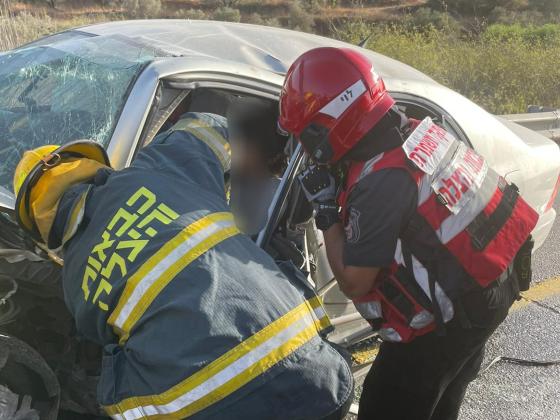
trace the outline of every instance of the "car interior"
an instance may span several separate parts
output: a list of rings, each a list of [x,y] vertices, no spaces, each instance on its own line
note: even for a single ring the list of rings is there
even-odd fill
[[[165,131],[178,121],[185,112],[202,112],[216,114],[231,119],[232,109],[250,103],[250,107],[277,108],[277,102],[269,99],[245,95],[230,90],[211,88],[198,88],[186,93],[162,89],[158,110],[153,112],[152,118],[144,137],[143,145],[147,144],[158,134]],[[266,223],[268,210],[284,169],[285,165],[275,174],[264,175],[260,183],[251,183],[241,182],[241,178],[246,178],[242,165],[235,165],[237,149],[234,137],[232,143],[232,157],[233,163],[230,180],[230,203],[238,221],[244,231],[255,239]],[[298,268],[313,267],[315,263],[307,261],[304,255],[303,233],[312,217],[312,207],[300,196],[301,192],[299,188],[293,188],[289,195],[281,220],[267,250],[275,259],[292,261]],[[263,134],[262,139],[265,148],[272,147],[271,135]],[[258,197],[258,201],[242,199],[245,197]],[[285,150],[288,155],[291,149],[290,145],[286,144]],[[260,188],[257,195],[254,188]],[[243,221],[251,220],[249,225]]]

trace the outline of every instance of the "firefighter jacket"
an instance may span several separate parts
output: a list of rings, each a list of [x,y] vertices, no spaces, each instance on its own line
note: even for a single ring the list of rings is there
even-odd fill
[[[489,166],[483,157],[427,118],[421,122],[412,120],[406,141],[402,145],[379,154],[366,162],[355,162],[350,165],[345,189],[339,197],[339,204],[345,209],[347,198],[356,184],[370,173],[390,168],[406,171],[418,186],[418,204],[415,214],[400,233],[393,265],[382,270],[370,294],[354,302],[359,312],[377,328],[385,340],[407,342],[434,329],[454,317],[454,300],[470,290],[487,287],[508,274],[508,270],[538,221],[538,214],[520,196],[516,186],[508,183]]]
[[[227,148],[225,120],[215,115],[190,113],[169,131],[156,137],[152,143],[141,150],[130,167],[120,171],[100,171],[91,185],[81,185],[65,194],[54,224],[77,223],[76,234],[65,244],[63,282],[66,302],[82,335],[104,347],[102,371],[98,387],[98,398],[108,415],[116,419],[164,418],[261,419],[302,419],[323,417],[335,411],[348,397],[352,388],[352,378],[347,362],[319,335],[330,323],[317,297],[305,289],[299,273],[291,271],[289,279],[279,270],[274,261],[236,228],[226,200],[224,174],[229,157],[219,151]],[[88,193],[80,212],[75,210],[85,189]],[[79,222],[66,220],[68,215],[81,215]]]

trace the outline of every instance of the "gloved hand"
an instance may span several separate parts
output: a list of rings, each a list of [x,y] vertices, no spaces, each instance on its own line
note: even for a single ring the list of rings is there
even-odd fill
[[[329,229],[330,227],[339,222],[339,207],[336,202],[336,193],[337,188],[335,179],[330,172],[327,167],[314,165],[309,167],[298,176],[299,181],[306,197],[313,205],[315,212],[315,220],[317,228],[324,231]]]

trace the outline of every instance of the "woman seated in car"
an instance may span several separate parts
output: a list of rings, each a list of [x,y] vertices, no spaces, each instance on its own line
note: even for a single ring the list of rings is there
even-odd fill
[[[277,104],[271,101],[267,102],[254,98],[237,98],[230,104],[227,117],[232,155],[231,186],[231,206],[236,216],[238,225],[249,235],[257,235],[266,222],[267,211],[286,165],[287,157],[284,151],[288,138],[278,134],[276,129],[278,114]]]

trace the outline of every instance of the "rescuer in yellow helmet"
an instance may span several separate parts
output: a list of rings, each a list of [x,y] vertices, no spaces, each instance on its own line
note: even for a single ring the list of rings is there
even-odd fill
[[[37,242],[44,243],[51,249],[59,248],[63,243],[55,244],[49,237],[60,199],[71,186],[86,182],[94,177],[98,170],[102,168],[110,167],[109,159],[103,147],[94,141],[84,140],[79,140],[62,146],[52,145],[47,145],[25,152],[14,173],[14,192],[17,198],[16,203],[16,217],[18,222]],[[67,240],[79,223],[79,216],[77,213],[64,228],[64,238]],[[78,200],[83,204],[84,200]]]
[[[152,417],[166,419],[201,418],[224,419],[343,419],[352,400],[353,381],[349,365],[324,337],[332,328],[319,297],[314,294],[303,274],[287,262],[280,271],[274,260],[238,229],[226,198],[226,183],[231,164],[228,126],[224,116],[202,113],[187,113],[167,131],[161,133],[138,152],[129,168],[111,171],[105,151],[93,142],[79,142],[61,147],[46,146],[25,154],[15,173],[16,211],[19,224],[35,238],[63,256],[62,286],[65,300],[80,336],[103,347],[103,359],[96,399],[110,417],[131,420]]]

